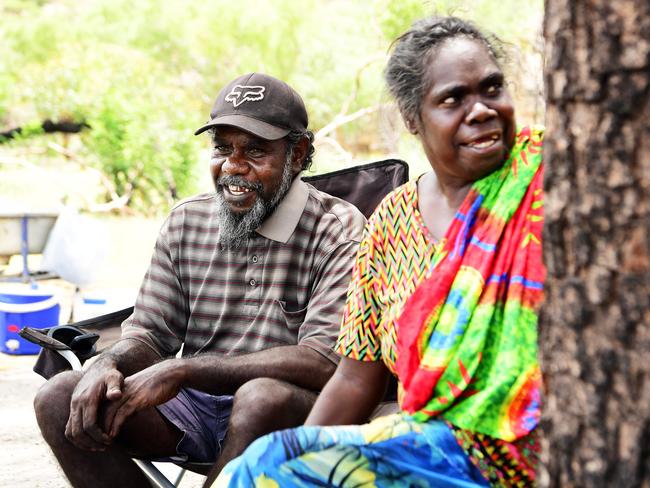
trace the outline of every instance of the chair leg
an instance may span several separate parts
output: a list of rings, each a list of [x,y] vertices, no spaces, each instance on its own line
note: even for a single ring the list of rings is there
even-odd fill
[[[174,486],[177,487],[181,484],[180,483],[184,476],[187,470],[185,469],[181,469],[178,474],[175,481],[174,482]]]
[[[150,480],[154,482],[157,487],[162,488],[176,488],[177,484],[172,484],[151,462],[137,459],[134,459],[134,461],[150,479]],[[180,482],[181,475],[176,482]]]

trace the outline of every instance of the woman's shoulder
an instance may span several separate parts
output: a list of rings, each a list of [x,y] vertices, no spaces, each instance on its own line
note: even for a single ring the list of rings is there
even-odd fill
[[[413,206],[417,200],[417,180],[411,180],[406,183],[401,185],[393,190],[384,197],[379,204],[370,219],[377,219],[388,214],[392,215],[397,212],[403,212],[408,211],[408,208]]]

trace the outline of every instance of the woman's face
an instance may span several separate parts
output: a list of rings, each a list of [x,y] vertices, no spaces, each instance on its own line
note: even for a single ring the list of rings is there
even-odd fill
[[[407,121],[407,125],[411,131],[418,134],[428,159],[440,181],[457,185],[463,185],[479,179],[500,167],[513,143],[515,134],[514,110],[511,99],[505,87],[504,76],[485,46],[479,42],[465,37],[448,39],[429,55],[430,61],[425,74],[425,90],[422,100],[419,120]]]

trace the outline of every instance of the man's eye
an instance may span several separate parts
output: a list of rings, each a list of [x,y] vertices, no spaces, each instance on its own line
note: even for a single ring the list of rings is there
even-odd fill
[[[224,145],[218,145],[214,147],[214,152],[218,154],[223,154],[229,152],[229,147]]]
[[[264,153],[264,151],[262,149],[258,148],[250,148],[249,151],[248,151],[251,156],[256,157],[262,156]]]
[[[486,91],[488,95],[496,95],[500,93],[503,84],[497,83],[494,84],[489,86]]]
[[[458,98],[454,96],[448,96],[442,100],[442,104],[445,105],[452,105],[458,102]]]

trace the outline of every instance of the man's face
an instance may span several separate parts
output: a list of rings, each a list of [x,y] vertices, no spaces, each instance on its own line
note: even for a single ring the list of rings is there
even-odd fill
[[[300,156],[288,151],[287,139],[265,140],[237,128],[226,126],[217,126],[214,132],[213,139],[214,147],[210,164],[210,168],[215,186],[221,227],[221,241],[226,244],[237,246],[241,245],[249,234],[254,231],[275,208],[287,192],[295,175],[300,171]]]

